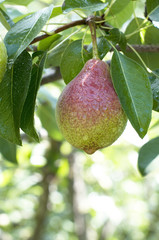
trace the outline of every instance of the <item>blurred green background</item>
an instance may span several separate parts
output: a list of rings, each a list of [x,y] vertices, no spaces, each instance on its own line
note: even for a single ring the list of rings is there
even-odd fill
[[[54,114],[57,99],[65,85],[62,79],[42,86],[41,87],[38,94],[35,123],[41,138],[40,144],[34,142],[22,133],[23,139],[23,146],[16,149],[17,153],[15,157],[15,147],[12,145],[6,148],[2,139],[0,142],[0,149],[2,154],[0,154],[0,240],[110,240],[157,240],[159,235],[159,175],[155,164],[155,171],[143,178],[139,173],[137,167],[138,152],[140,147],[151,138],[156,136],[158,128],[153,126],[148,135],[142,141],[137,135],[129,123],[122,136],[111,146],[95,153],[92,155],[88,155],[81,151],[76,150],[67,142],[63,138],[57,127]],[[62,1],[42,0],[44,1],[32,1],[27,7],[8,5],[7,7],[11,17],[16,18],[22,14],[38,10],[53,2],[55,5],[59,5]],[[75,19],[75,15],[60,16],[54,21],[64,21],[70,19]],[[139,16],[144,13],[139,10],[143,8],[144,1],[139,1],[136,9]],[[157,114],[153,114],[152,127],[158,120]],[[5,159],[9,157],[18,163],[13,164]],[[0,25],[2,36],[5,35],[5,29]],[[45,75],[49,73],[50,69],[46,69]]]

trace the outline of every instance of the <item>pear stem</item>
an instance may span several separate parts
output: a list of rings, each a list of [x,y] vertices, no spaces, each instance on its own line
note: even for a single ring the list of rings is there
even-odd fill
[[[96,26],[94,18],[94,16],[92,16],[88,19],[88,23],[91,33],[92,42],[93,48],[93,58],[95,59],[99,59],[98,50],[96,35]]]

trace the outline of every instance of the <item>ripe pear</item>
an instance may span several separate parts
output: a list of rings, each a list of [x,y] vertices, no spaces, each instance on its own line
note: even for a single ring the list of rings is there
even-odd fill
[[[7,51],[5,45],[2,40],[0,36],[0,82],[1,82],[4,76],[6,70],[7,60]]]
[[[125,128],[127,122],[127,118],[123,110],[117,95],[114,89],[110,76],[109,67],[106,63],[101,60],[97,59],[89,59],[86,63],[82,70],[64,89],[57,102],[56,111],[56,118],[58,126],[66,140],[75,147],[84,150],[86,153],[91,154],[97,150],[108,146],[112,144],[121,135]]]

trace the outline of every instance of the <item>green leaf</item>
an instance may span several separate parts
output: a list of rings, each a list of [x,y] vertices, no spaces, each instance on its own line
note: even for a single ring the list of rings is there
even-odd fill
[[[41,87],[38,94],[38,99],[40,104],[39,104],[36,112],[39,117],[43,127],[44,128],[47,130],[49,136],[53,139],[57,141],[61,141],[63,138],[63,137],[57,126],[57,125],[55,117],[55,110],[57,99],[54,98],[45,87]]]
[[[155,159],[159,154],[159,137],[158,137],[156,138],[155,138],[151,140],[144,145],[142,147],[139,152],[138,163],[138,168],[140,172],[143,176],[147,175],[148,171],[149,173],[148,167],[149,169],[151,162],[152,164]],[[156,169],[156,166],[155,167]]]
[[[120,41],[121,37],[121,33],[119,29],[117,28],[113,28],[109,31],[109,35],[106,35],[106,38],[109,40],[115,42],[113,43],[118,43]]]
[[[140,18],[134,18],[128,25],[126,29],[125,34],[128,35],[134,33],[132,36],[131,35],[128,39],[128,42],[131,44],[142,44],[141,40],[142,42],[140,31],[136,33],[135,33],[134,32],[139,29],[141,24],[143,24],[142,26],[143,27],[147,26],[144,24],[143,23],[144,19]]]
[[[111,15],[116,15],[117,14],[125,8],[130,2],[130,0],[121,0],[123,1],[119,0],[116,0],[110,9],[109,12],[108,17],[109,15],[113,16]],[[108,1],[111,2],[110,0]]]
[[[111,41],[115,43],[116,44],[118,43],[120,47],[123,52],[127,49],[126,48],[127,41],[124,33],[122,32],[117,28],[113,28],[108,32],[110,33],[106,35],[106,38]]]
[[[147,74],[143,68],[139,64],[122,54],[115,50],[112,58],[111,65],[111,73],[115,89],[118,95],[123,108],[129,119],[132,125],[135,129],[141,138],[143,138],[147,132],[151,120],[152,104],[152,95],[150,83]]]
[[[111,10],[110,11],[108,15],[106,17],[106,21],[111,25],[118,28],[121,28],[124,23],[131,18],[131,17],[133,13],[133,1],[129,1],[129,2],[123,9],[119,9],[121,10],[116,14],[113,14]],[[118,1],[122,2],[121,0]]]
[[[68,84],[72,79],[76,77],[83,67],[86,61],[89,60],[89,56],[86,54],[86,50],[82,50],[82,40],[77,40],[68,45],[62,57],[61,62],[60,68],[62,76],[66,84]]]
[[[27,96],[24,106],[21,118],[21,128],[25,133],[31,137],[36,141],[39,142],[39,138],[34,127],[34,115],[36,99],[37,94],[40,84],[44,66],[46,57],[46,53],[44,52],[37,52],[33,54],[33,61],[34,63],[32,69],[31,76],[31,80]]]
[[[9,30],[14,24],[14,23],[7,14],[7,13],[0,8],[0,21],[7,30]]]
[[[50,17],[50,19],[59,15],[63,13],[62,11],[62,7],[60,6],[56,6],[55,8],[54,6],[52,13]]]
[[[57,47],[56,48],[56,46],[62,41],[61,37],[60,40],[55,41],[50,47],[49,49],[51,49],[55,47],[55,49],[53,50],[48,54],[47,55],[45,67],[47,68],[52,67],[60,66],[61,62],[61,59],[65,50],[68,46],[70,43],[70,39],[65,41],[61,45]]]
[[[0,138],[0,152],[4,158],[10,162],[15,163],[17,163],[16,154],[16,145],[11,143],[7,141],[2,138]]]
[[[99,37],[98,39],[97,37],[97,42],[98,50],[99,58],[102,60],[105,56],[110,50],[111,49],[111,45],[109,43],[105,38],[106,37]],[[88,46],[87,51],[91,54],[90,57],[91,57],[93,56],[92,51],[93,53],[93,48],[92,43]]]
[[[159,6],[158,6],[150,13],[149,18],[153,21],[159,22]]]
[[[7,7],[7,13],[9,16],[14,22],[15,24],[15,19],[17,19],[21,17],[21,19],[26,16],[21,13],[23,12],[20,12],[17,8],[13,8],[12,6],[9,7]],[[29,15],[32,13],[27,14]]]
[[[5,4],[11,4],[22,5],[26,6],[31,2],[33,1],[31,0],[5,0]]]
[[[151,83],[151,87],[153,95],[153,110],[157,111],[158,113],[159,111],[159,69],[155,71],[153,71],[153,74],[150,74],[149,77]],[[155,76],[156,75],[158,76]]]
[[[0,123],[0,136],[4,138],[13,143],[15,143],[21,145],[21,140],[19,131],[21,114],[27,93],[29,85],[30,79],[30,75],[32,63],[30,55],[25,50],[17,59],[11,69],[9,68],[8,68],[2,81],[0,84],[0,116],[1,114]]]
[[[61,38],[61,35],[60,34],[57,34],[53,35],[47,38],[40,41],[38,47],[38,51],[45,51],[49,49],[51,44],[53,43],[60,38]]]
[[[109,3],[105,3],[99,0],[86,0],[88,1],[82,0],[65,0],[62,7],[63,12],[66,13],[73,10],[79,9],[93,11],[91,12],[99,11],[105,8],[108,4]]]
[[[159,0],[152,0],[154,1],[150,0],[146,0],[147,13],[150,14],[159,4]]]
[[[159,29],[155,28],[157,27],[151,26],[153,27],[149,27],[146,29],[142,30],[139,32],[133,35],[127,40],[128,42],[128,43],[132,44],[155,45],[159,45]],[[149,68],[152,70],[159,68],[159,60],[158,62],[159,57],[159,53],[157,52],[138,52],[141,57],[147,66]],[[129,35],[130,34],[137,30],[141,24],[144,20],[145,19],[137,18],[135,19],[133,19],[129,24],[125,32],[125,34]],[[125,54],[129,57],[133,59],[141,64],[141,62],[137,55],[133,52],[126,52]],[[145,24],[142,25],[142,27],[145,27],[147,25]],[[148,23],[148,25],[150,24],[152,23]]]
[[[120,38],[118,43],[122,51],[125,53],[126,49],[127,43],[126,37],[124,33],[120,31]]]
[[[28,16],[27,16],[13,25],[13,26],[8,32],[5,37],[5,43],[7,50],[10,63],[12,64],[20,54],[31,42],[37,35],[41,30],[42,28],[46,23],[50,16],[51,15],[53,6],[51,4],[49,8],[45,8],[35,13]]]

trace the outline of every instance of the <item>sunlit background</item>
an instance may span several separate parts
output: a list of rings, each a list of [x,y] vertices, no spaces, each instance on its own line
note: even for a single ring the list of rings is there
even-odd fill
[[[33,142],[24,135],[23,146],[17,148],[17,157],[18,165],[11,164],[0,155],[0,240],[48,240],[157,240],[159,235],[159,176],[157,168],[150,174],[143,178],[140,174],[137,167],[138,152],[141,146],[151,138],[156,136],[159,128],[154,125],[158,120],[157,114],[153,113],[153,118],[149,133],[144,139],[140,139],[135,131],[129,123],[121,137],[111,146],[95,153],[92,155],[88,155],[81,151],[76,150],[67,142],[63,138],[56,125],[54,112],[57,99],[64,86],[63,79],[41,87],[38,94],[35,123],[41,137],[41,142],[37,143]],[[57,5],[64,1],[48,0],[37,0],[29,4],[28,7],[8,6],[10,15],[14,18],[18,18],[21,13],[26,13],[36,11],[50,3]],[[80,17],[76,14],[67,16],[63,15],[54,19],[55,22],[64,22],[70,19],[76,19]],[[143,16],[142,10],[144,1],[139,0],[137,2],[136,15]],[[2,36],[5,36],[5,31],[0,24]],[[45,74],[51,70],[47,69]]]

